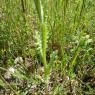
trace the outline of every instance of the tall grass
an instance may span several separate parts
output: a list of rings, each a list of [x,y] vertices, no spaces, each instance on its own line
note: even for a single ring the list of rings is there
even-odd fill
[[[57,94],[61,93],[65,93],[65,90],[63,91],[64,86],[62,86],[66,83],[62,84],[61,85],[60,79],[64,80],[66,79],[62,77],[64,76],[68,77],[67,78],[66,82],[71,79],[77,79],[74,77],[79,75],[75,73],[77,69],[79,70],[80,65],[85,63],[95,63],[94,61],[95,49],[94,51],[95,43],[95,36],[94,38],[95,30],[95,19],[94,15],[95,5],[95,1],[93,0],[14,0],[16,1],[8,0],[1,0],[0,3],[0,46],[0,54],[1,52],[0,58],[0,62],[3,63],[7,63],[3,65],[3,67],[1,63],[0,66],[2,66],[1,71],[2,70],[6,70],[2,68],[4,67],[8,68],[10,65],[14,66],[20,63],[15,64],[14,63],[15,58],[20,56],[24,58],[24,61],[22,65],[20,64],[20,65],[23,69],[18,70],[18,67],[17,70],[18,71],[22,70],[20,75],[26,76],[23,79],[21,76],[21,80],[26,79],[28,85],[33,84],[39,85],[40,82],[45,83],[45,88],[47,93],[49,93],[48,90],[50,86],[49,83],[54,79],[53,85],[51,94],[52,93]],[[31,71],[29,67],[28,70],[25,63],[27,58],[27,57],[31,59],[32,60],[31,65],[37,65],[33,67],[29,65],[32,69]],[[8,87],[16,94],[19,94],[16,92],[18,91],[13,89],[11,85],[7,83],[1,75],[0,76],[1,78]],[[44,67],[44,71],[40,71],[43,73],[45,74],[39,74],[39,67],[43,68],[43,66],[38,67],[40,63],[40,61],[43,63]],[[38,58],[38,54],[36,53],[38,48],[39,48],[41,58]],[[34,34],[34,32],[38,32],[38,36]],[[37,40],[36,42],[33,36],[36,36]],[[38,41],[38,47],[34,44]],[[22,74],[23,71],[26,74]],[[61,78],[57,77],[61,75]],[[33,71],[33,69],[35,73],[31,72]],[[34,70],[34,67],[35,67],[36,70]],[[3,62],[3,60],[5,61],[7,62]]]

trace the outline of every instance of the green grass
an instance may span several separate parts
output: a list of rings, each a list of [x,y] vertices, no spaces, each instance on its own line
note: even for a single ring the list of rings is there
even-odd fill
[[[94,59],[95,53],[95,19],[94,15],[95,7],[95,1],[93,0],[14,0],[16,1],[8,0],[0,0],[0,71],[2,75],[0,75],[0,80],[2,89],[4,88],[3,87],[7,89],[11,89],[11,93],[13,92],[14,94],[21,95],[28,95],[31,91],[33,95],[44,95],[44,93],[48,95],[62,95],[62,94],[66,95],[72,93],[76,93],[76,95],[84,95],[88,93],[95,93],[95,88],[93,87],[94,83],[94,82],[90,81],[90,79],[86,81],[85,78],[87,79],[89,76],[93,81],[95,78],[95,72],[94,74],[95,66],[95,57]],[[13,83],[9,83],[4,77],[6,73],[10,74],[10,71],[8,71],[10,67],[13,67],[17,70],[9,76],[11,76],[9,80],[13,80]],[[21,59],[15,64],[14,62],[17,58],[22,58],[23,62],[21,62]],[[31,89],[31,86],[33,86],[33,89]],[[82,87],[79,86],[81,85]],[[32,91],[29,90],[34,90]]]

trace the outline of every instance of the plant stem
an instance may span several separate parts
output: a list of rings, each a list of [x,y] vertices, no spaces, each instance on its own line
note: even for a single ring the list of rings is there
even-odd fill
[[[0,73],[0,77],[7,86],[13,91],[15,95],[20,95],[16,92],[18,91],[15,91],[11,85],[5,80],[1,74]]]
[[[34,1],[38,15],[39,19],[41,24],[40,24],[42,35],[42,40],[41,38],[42,42],[42,61],[45,68],[46,68],[46,63],[47,65],[46,58],[46,54],[47,40],[47,28],[44,20],[43,7],[41,1],[42,0],[34,0]]]

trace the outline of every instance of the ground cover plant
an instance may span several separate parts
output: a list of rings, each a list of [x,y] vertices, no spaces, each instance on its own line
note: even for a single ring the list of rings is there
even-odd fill
[[[94,14],[95,8],[95,0],[0,0],[0,95],[95,95],[95,12]]]

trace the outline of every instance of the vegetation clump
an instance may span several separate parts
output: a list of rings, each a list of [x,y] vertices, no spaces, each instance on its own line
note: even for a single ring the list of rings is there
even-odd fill
[[[95,95],[95,35],[95,13],[94,15],[95,7],[95,0],[14,0],[16,1],[8,0],[0,0],[0,95]]]

